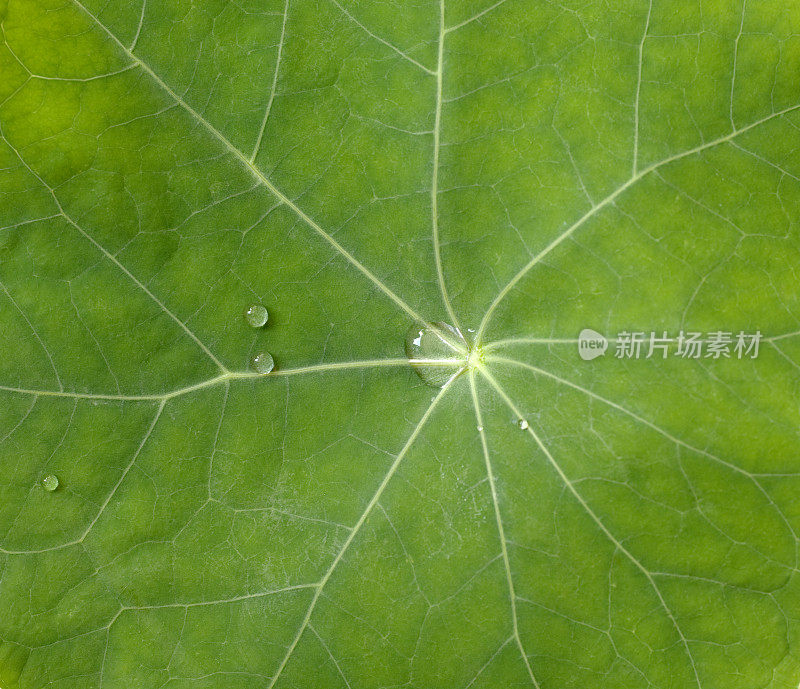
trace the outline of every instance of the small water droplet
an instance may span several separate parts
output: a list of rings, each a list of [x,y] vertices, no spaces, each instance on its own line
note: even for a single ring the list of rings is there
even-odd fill
[[[517,423],[518,427],[522,430],[525,430],[529,428],[529,424],[527,420],[523,418],[520,418]]]
[[[461,333],[451,325],[441,322],[437,322],[424,326],[416,326],[409,331],[405,343],[406,354],[413,368],[423,381],[435,387],[442,387],[458,369],[464,366],[468,353],[468,346]]]
[[[46,476],[42,480],[42,484],[43,488],[49,492],[55,491],[59,484],[58,478],[54,475],[51,474]]]
[[[483,426],[479,425],[475,428],[477,428],[478,432],[482,432],[484,430]]]
[[[268,374],[274,369],[274,358],[267,352],[261,352],[253,357],[252,364],[255,371],[261,374]]]
[[[264,326],[268,319],[268,311],[262,304],[252,304],[247,309],[244,314],[245,319],[250,326],[254,328],[259,328]]]

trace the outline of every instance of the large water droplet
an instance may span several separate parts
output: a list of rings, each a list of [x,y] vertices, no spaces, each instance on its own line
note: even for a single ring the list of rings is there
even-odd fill
[[[260,352],[253,357],[252,364],[255,371],[261,374],[268,374],[274,369],[274,358],[267,352]]]
[[[268,319],[268,311],[262,304],[252,304],[247,309],[244,314],[245,319],[250,326],[254,328],[259,328],[265,325]]]
[[[457,329],[446,323],[437,322],[424,326],[417,326],[411,329],[406,337],[405,348],[409,361],[416,372],[426,383],[435,387],[442,387],[458,369],[464,367],[468,353],[468,346],[462,335]]]
[[[51,474],[46,476],[42,480],[42,484],[43,488],[49,492],[56,490],[59,484],[59,479],[54,475]]]

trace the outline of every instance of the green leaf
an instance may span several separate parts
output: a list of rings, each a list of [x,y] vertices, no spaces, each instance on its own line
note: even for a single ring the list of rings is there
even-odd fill
[[[800,9],[782,0],[685,2],[533,3],[527,0],[197,0],[0,0],[0,685],[5,689],[212,689],[365,689],[406,686],[421,689],[795,689],[800,681],[800,462]],[[763,332],[759,356],[617,358],[621,332]],[[575,339],[587,327],[613,338],[604,357],[582,361]],[[267,307],[267,325],[252,328],[244,314],[253,304]]]

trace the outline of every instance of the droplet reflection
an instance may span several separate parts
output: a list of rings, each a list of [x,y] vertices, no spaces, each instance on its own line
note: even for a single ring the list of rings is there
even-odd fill
[[[253,357],[252,362],[253,369],[258,373],[263,374],[269,374],[274,368],[274,358],[267,352],[260,352]]]
[[[268,319],[268,311],[262,304],[252,304],[247,309],[244,314],[245,319],[250,326],[254,328],[259,328],[264,326]]]
[[[405,343],[405,351],[411,365],[423,381],[434,387],[442,387],[459,369],[464,367],[468,354],[468,346],[462,334],[455,328],[447,323],[437,322],[422,326],[416,326],[409,331]]]

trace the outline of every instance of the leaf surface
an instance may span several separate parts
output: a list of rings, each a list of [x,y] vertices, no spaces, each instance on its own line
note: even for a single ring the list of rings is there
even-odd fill
[[[237,1],[0,0],[0,685],[5,689],[293,688],[794,689],[800,680],[800,586],[798,576],[800,404],[800,87],[800,11],[780,1],[537,3],[520,0],[241,0]],[[575,337],[586,327],[612,336],[623,331],[763,332],[758,358],[616,358],[580,359]],[[405,360],[405,334],[439,321],[459,328],[467,341],[442,388],[427,387]],[[267,326],[254,330],[242,316],[251,303],[269,308]],[[276,369],[264,377],[251,370],[252,357],[263,351],[275,357]],[[49,473],[60,480],[52,493],[41,485]]]

